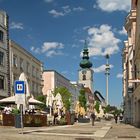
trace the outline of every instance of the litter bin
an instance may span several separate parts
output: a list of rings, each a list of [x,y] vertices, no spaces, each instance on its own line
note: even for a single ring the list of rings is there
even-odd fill
[[[21,115],[19,114],[17,115],[15,115],[15,128],[21,128]]]

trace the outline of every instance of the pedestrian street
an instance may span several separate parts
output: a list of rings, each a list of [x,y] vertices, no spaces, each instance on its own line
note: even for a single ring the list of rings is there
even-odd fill
[[[63,140],[65,138],[66,140],[69,139],[84,139],[86,140],[88,138],[92,139],[93,138],[103,138],[109,130],[111,127],[111,122],[107,122],[104,121],[100,122],[95,122],[95,125],[93,126],[92,127],[91,123],[77,123],[73,125],[57,126],[44,128],[42,129],[30,130],[22,132],[26,135],[30,135],[39,136],[39,135],[43,137],[43,136],[46,137],[46,136],[51,138],[55,137],[53,138],[57,137],[57,139],[61,139]]]

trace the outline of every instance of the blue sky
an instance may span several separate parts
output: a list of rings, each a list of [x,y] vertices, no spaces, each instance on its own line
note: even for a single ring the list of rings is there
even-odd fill
[[[10,38],[16,42],[29,51],[41,61],[44,63],[44,69],[53,69],[59,72],[72,81],[77,81],[78,77],[78,73],[79,65],[81,59],[80,54],[84,46],[84,40],[86,39],[88,43],[89,47],[90,55],[90,59],[93,64],[94,74],[94,89],[100,91],[104,97],[106,93],[106,78],[104,72],[106,60],[104,56],[108,52],[110,56],[109,62],[111,66],[109,80],[109,103],[112,105],[120,105],[122,101],[122,64],[121,51],[123,47],[123,41],[127,38],[126,33],[123,27],[125,22],[125,18],[130,10],[130,0],[70,0],[10,0],[0,0],[0,9],[6,11],[9,16],[9,30]]]

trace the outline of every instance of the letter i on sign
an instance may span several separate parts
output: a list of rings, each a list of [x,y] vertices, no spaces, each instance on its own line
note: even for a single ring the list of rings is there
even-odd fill
[[[23,85],[21,84],[17,84],[17,89],[18,91],[22,91],[23,89]]]

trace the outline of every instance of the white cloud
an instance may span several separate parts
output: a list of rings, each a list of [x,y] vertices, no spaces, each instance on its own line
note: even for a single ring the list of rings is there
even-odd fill
[[[71,12],[70,6],[68,5],[61,8],[64,10],[64,15],[65,15]]]
[[[60,8],[62,9],[59,11],[58,11],[54,9],[50,10],[48,13],[52,14],[54,18],[55,17],[56,19],[56,17],[65,16],[73,12],[79,12],[84,10],[85,9],[79,6],[79,7],[70,8],[70,7],[71,6],[67,5]]]
[[[50,11],[48,12],[54,16],[52,17],[58,17],[66,15],[62,12],[59,12],[54,9],[53,9]]]
[[[84,8],[79,6],[80,7],[75,7],[74,6],[73,11],[84,11],[85,9]]]
[[[24,28],[23,27],[23,23],[19,23],[21,22],[17,23],[13,22],[10,24],[10,29],[19,29],[23,30]]]
[[[127,32],[123,26],[122,30],[121,30],[117,32],[121,35],[127,35]]]
[[[53,1],[53,0],[43,0],[48,3],[54,2]]]
[[[122,78],[123,76],[123,75],[119,73],[119,75],[118,73],[116,77],[118,78]]]
[[[108,12],[119,11],[124,11],[128,12],[130,10],[131,0],[97,0],[97,5],[92,6],[95,8],[99,8],[104,11]]]
[[[106,65],[102,65],[96,68],[93,68],[93,70],[96,74],[97,73],[105,72]],[[113,68],[115,66],[111,65],[110,64],[110,68]]]
[[[44,42],[42,47],[42,51],[43,53],[51,49],[62,49],[64,45],[62,43],[54,42]]]
[[[72,44],[72,46],[70,47],[75,48],[79,48],[79,45],[77,44]]]
[[[120,39],[119,39],[115,37],[113,32],[111,28],[111,26],[107,25],[103,25],[105,24],[101,25],[98,29],[97,27],[92,27],[88,29],[88,33],[89,35],[88,39],[90,48],[89,49],[89,55],[92,56],[102,55],[102,56],[107,54],[111,55],[117,53],[119,51],[119,47],[118,44],[120,43]]]
[[[86,30],[90,28],[90,26],[87,26],[83,27],[83,30]]]
[[[47,52],[46,55],[48,57],[50,57],[58,55],[62,55],[64,54],[60,51],[55,50],[51,50]]]
[[[60,50],[64,48],[64,45],[62,43],[56,42],[44,42],[41,48],[30,47],[32,48],[30,50],[35,53],[38,54],[44,54],[48,57],[51,57],[55,55],[63,55],[63,52]]]
[[[31,51],[37,54],[40,54],[41,52],[40,48],[35,48],[33,45],[30,49]]]

